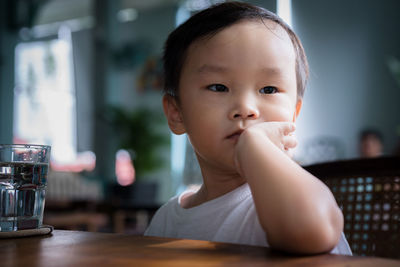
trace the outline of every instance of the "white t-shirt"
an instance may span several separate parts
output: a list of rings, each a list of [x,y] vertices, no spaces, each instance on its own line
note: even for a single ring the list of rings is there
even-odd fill
[[[153,236],[190,239],[251,245],[262,246],[268,246],[266,235],[259,222],[249,185],[246,183],[236,189],[222,196],[192,208],[186,209],[181,207],[181,198],[186,192],[178,196],[172,198],[157,211],[145,233],[148,236]],[[341,238],[338,244],[331,252],[337,254],[352,255],[350,248],[342,232]]]

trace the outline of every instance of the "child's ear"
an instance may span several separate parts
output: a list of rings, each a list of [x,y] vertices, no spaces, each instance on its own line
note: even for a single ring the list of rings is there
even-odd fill
[[[172,96],[168,95],[164,95],[163,100],[163,107],[168,123],[169,127],[173,133],[178,135],[183,134],[186,132],[183,122],[181,114],[181,111],[176,101]]]
[[[295,112],[293,116],[293,122],[296,122],[296,120],[300,112],[302,105],[302,99],[298,99],[300,100],[297,100]]]

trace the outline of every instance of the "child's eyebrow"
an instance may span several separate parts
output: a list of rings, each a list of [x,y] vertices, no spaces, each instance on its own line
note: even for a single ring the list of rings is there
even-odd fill
[[[275,76],[281,75],[282,71],[280,68],[272,67],[263,67],[265,68],[261,68],[260,71],[261,72],[265,74],[272,75],[277,75]]]
[[[220,73],[227,72],[228,70],[228,68],[222,66],[214,65],[205,64],[203,65],[197,69],[197,72],[200,73],[215,72]]]
[[[223,73],[229,71],[229,68],[223,66],[215,65],[204,64],[195,71],[198,73],[202,73],[200,74],[207,73],[211,73],[209,72],[216,73]],[[259,71],[264,74],[276,76],[278,76],[282,74],[282,70],[280,68],[274,67],[261,67]]]

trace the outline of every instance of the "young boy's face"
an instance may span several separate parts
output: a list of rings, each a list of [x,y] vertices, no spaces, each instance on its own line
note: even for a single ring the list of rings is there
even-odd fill
[[[258,123],[274,121],[294,121],[301,106],[301,101],[297,101],[295,62],[295,53],[290,38],[283,28],[272,22],[266,20],[265,25],[260,22],[244,21],[227,28],[210,37],[195,41],[188,49],[186,58],[182,69],[179,86],[179,102],[174,119],[167,115],[171,129],[178,134],[186,132],[197,154],[201,165],[207,164],[211,167],[226,170],[234,170],[233,155],[238,136],[233,133]]]

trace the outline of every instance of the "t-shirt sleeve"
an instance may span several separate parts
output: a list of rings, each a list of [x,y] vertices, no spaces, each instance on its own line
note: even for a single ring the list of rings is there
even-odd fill
[[[165,207],[161,207],[155,214],[152,219],[149,225],[144,234],[144,236],[163,236],[163,226],[166,219],[165,216],[166,214]]]
[[[337,245],[330,253],[335,254],[345,255],[349,255],[352,256],[352,252],[348,243],[343,232],[341,233],[341,237]]]

